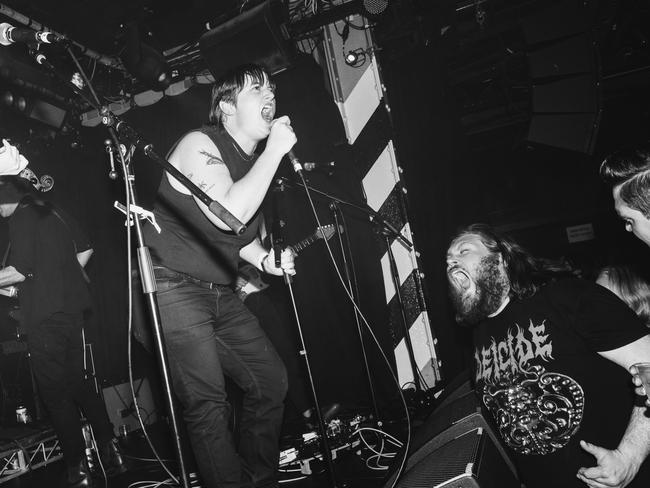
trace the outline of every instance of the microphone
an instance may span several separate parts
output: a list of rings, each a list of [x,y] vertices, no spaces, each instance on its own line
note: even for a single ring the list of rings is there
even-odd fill
[[[305,171],[312,171],[321,169],[326,171],[331,174],[331,173],[335,168],[335,161],[331,161],[329,162],[304,162],[303,167]]]
[[[15,43],[22,43],[26,44],[37,43],[42,43],[51,44],[68,42],[68,39],[65,38],[48,31],[37,31],[26,28],[17,28],[7,23],[0,23],[0,44],[6,46]]]
[[[295,154],[293,150],[293,148],[286,153],[292,165],[295,172],[297,173],[301,173],[303,169],[299,159],[298,158]]]

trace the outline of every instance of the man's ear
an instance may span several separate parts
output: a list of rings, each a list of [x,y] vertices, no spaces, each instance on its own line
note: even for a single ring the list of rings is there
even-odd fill
[[[220,101],[219,102],[219,107],[221,111],[224,115],[231,116],[235,113],[235,107],[232,103],[222,100]]]

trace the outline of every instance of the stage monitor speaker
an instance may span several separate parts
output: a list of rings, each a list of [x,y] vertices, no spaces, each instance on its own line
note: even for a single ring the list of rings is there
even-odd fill
[[[225,23],[203,34],[199,42],[201,52],[211,73],[217,78],[236,66],[246,63],[253,63],[262,65],[272,74],[278,73],[290,66],[293,51],[292,46],[288,41],[288,35],[285,25],[282,21],[281,7],[278,1],[272,0],[267,1],[247,11]]]
[[[520,483],[508,466],[491,438],[484,429],[479,427],[471,430],[454,438],[422,458],[406,472],[398,482],[395,488],[520,488]]]
[[[484,443],[489,452],[490,464],[495,458],[497,464],[505,466],[507,473],[505,480],[513,479],[518,480],[516,469],[500,439],[484,416],[482,407],[479,399],[467,381],[449,392],[419,430],[414,433],[409,450],[409,454],[402,478],[406,478],[412,470],[431,457],[434,452],[443,455],[448,451],[439,451],[457,439],[472,431],[481,430],[481,436],[489,438]],[[482,484],[473,484],[476,480],[476,472],[460,482],[464,484],[420,485],[409,485],[400,480],[396,486],[408,487],[415,486],[451,486],[455,487],[476,486],[494,486],[490,480],[502,471],[500,466],[495,468],[495,472],[490,468],[483,468],[481,474]],[[384,487],[390,488],[394,482],[395,472]],[[455,458],[448,461],[453,464]],[[427,473],[427,468],[421,468]],[[461,447],[466,444],[460,443]]]
[[[115,435],[123,435],[125,432],[137,430],[141,428],[138,418],[135,412],[135,408],[129,383],[122,383],[122,384],[111,386],[103,389],[103,395],[109,418],[113,426]],[[147,378],[142,379],[134,379],[134,389],[136,396],[141,418],[146,425],[153,423],[157,420],[157,410],[153,398],[151,389]]]

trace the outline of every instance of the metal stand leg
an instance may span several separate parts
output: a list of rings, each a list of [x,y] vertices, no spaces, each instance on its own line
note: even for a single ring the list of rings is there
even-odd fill
[[[331,202],[330,207],[333,214],[336,227],[343,264],[344,275],[346,280],[349,293],[352,299],[356,300],[359,295],[354,264],[347,256],[351,257],[349,241],[349,233],[345,227],[340,208],[336,202]],[[364,369],[366,376],[375,422],[381,423],[380,419],[373,381],[370,371],[361,323],[357,309],[353,307],[354,316],[364,365]],[[343,238],[340,229],[345,229],[346,241],[347,245],[344,245]]]
[[[324,422],[317,393],[307,350],[305,343],[300,320],[291,283],[291,277],[286,274],[284,276],[290,295],[298,329],[301,349],[300,353],[304,358],[307,370],[309,382],[314,402],[319,429],[321,436],[321,446],[323,453],[323,457],[330,479],[332,488],[337,488],[337,482],[331,453],[327,437],[327,428]]]

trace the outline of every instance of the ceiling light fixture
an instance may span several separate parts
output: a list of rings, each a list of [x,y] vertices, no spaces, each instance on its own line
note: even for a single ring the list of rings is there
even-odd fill
[[[171,83],[172,77],[171,70],[162,54],[152,47],[140,41],[140,37],[136,23],[131,23],[126,26],[126,44],[121,57],[125,67],[130,74],[147,87],[155,91],[164,91]]]
[[[358,48],[353,50],[349,50],[345,55],[344,59],[346,64],[354,68],[357,68],[363,65],[366,61],[366,52],[362,48]]]

